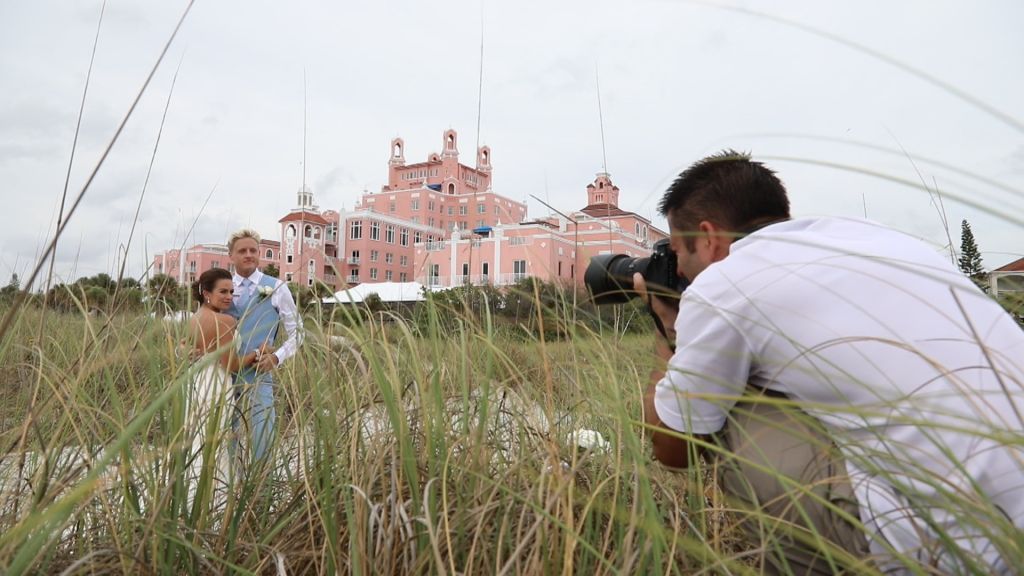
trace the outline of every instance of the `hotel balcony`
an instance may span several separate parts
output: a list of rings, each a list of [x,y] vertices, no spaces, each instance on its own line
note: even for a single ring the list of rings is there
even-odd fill
[[[416,281],[427,286],[438,288],[446,288],[462,286],[468,284],[476,286],[486,285],[501,286],[506,286],[515,284],[530,276],[524,273],[509,273],[511,274],[491,275],[474,275],[470,276],[458,275],[454,277],[454,283],[451,276],[420,276],[416,277]]]

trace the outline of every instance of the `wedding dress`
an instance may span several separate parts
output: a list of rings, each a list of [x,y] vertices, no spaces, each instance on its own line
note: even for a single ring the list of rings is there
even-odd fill
[[[231,429],[231,412],[233,408],[232,376],[219,362],[214,361],[194,375],[186,396],[186,410],[185,431],[192,439],[189,454],[190,464],[188,468],[189,504],[193,503],[203,473],[212,480],[208,485],[207,491],[212,493],[214,505],[222,501],[231,480],[231,471],[229,449]],[[207,355],[200,362],[211,362]]]

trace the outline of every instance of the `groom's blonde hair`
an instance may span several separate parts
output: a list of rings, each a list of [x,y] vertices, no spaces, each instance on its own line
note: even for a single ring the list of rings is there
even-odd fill
[[[234,244],[239,240],[249,238],[254,239],[258,245],[261,241],[261,238],[257,232],[251,229],[241,229],[232,234],[229,238],[228,243],[228,247],[229,255],[233,250]]]

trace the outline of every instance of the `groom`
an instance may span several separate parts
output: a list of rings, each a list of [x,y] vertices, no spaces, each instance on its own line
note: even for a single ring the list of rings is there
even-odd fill
[[[234,287],[233,304],[227,313],[238,320],[238,331],[241,341],[239,353],[243,355],[266,346],[257,357],[257,363],[235,374],[236,419],[241,414],[243,429],[249,430],[252,459],[261,460],[266,454],[272,441],[275,420],[273,371],[278,365],[294,355],[302,340],[302,328],[295,302],[285,282],[262,273],[259,269],[259,236],[255,231],[244,229],[232,234],[228,242],[229,257],[234,267],[233,281]],[[287,333],[287,338],[279,348],[273,349],[278,329],[282,323]]]

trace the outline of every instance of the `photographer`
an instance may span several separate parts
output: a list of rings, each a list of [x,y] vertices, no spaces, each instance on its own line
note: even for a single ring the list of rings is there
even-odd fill
[[[900,571],[924,565],[940,572],[1011,573],[1022,553],[1011,544],[1024,526],[1024,392],[1024,334],[1010,317],[931,247],[901,233],[865,221],[834,218],[790,219],[787,192],[773,171],[745,155],[728,151],[703,159],[684,171],[665,193],[658,208],[668,221],[679,274],[691,282],[676,306],[648,294],[641,273],[632,280],[665,328],[655,344],[666,369],[655,371],[644,400],[644,418],[652,432],[654,458],[671,467],[687,467],[699,456],[715,464],[719,486],[743,510],[739,518],[764,571],[821,574],[872,567]]]

